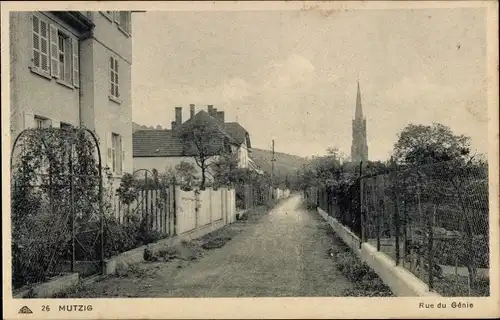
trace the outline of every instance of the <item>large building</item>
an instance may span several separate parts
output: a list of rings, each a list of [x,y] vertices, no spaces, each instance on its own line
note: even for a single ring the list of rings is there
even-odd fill
[[[215,162],[226,145],[237,158],[239,168],[248,168],[260,172],[254,162],[250,159],[249,154],[251,147],[250,136],[247,130],[238,123],[225,121],[224,111],[219,111],[211,105],[207,106],[207,111],[203,110],[195,113],[195,104],[190,104],[190,118],[186,121],[182,120],[182,107],[175,107],[175,121],[173,121],[171,130],[163,129],[139,130],[133,133],[133,161],[135,170],[144,169],[155,169],[162,173],[174,168],[182,162],[190,163],[199,169],[196,160],[202,151],[207,157],[207,161],[211,163]],[[197,146],[191,141],[182,138],[182,132],[194,130],[203,129],[207,139]],[[212,176],[208,175],[209,181]]]
[[[132,170],[132,124],[131,79],[132,49],[131,11],[106,11],[102,12],[78,11],[47,11],[45,12],[14,12],[10,14],[10,49],[11,131],[12,141],[23,129],[49,127],[82,126],[95,131],[100,141],[100,147],[104,166],[108,166],[117,178],[124,172]]]
[[[358,163],[362,161],[365,162],[368,160],[368,148],[367,144],[366,123],[366,118],[363,117],[361,97],[360,86],[358,81],[355,113],[355,117],[352,121],[352,136],[351,157],[351,161]]]

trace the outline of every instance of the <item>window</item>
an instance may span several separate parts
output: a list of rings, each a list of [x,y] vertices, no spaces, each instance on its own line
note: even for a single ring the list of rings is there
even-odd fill
[[[118,13],[117,11],[118,19],[117,23],[122,30],[129,35],[131,34],[131,15],[129,11],[119,11]]]
[[[113,20],[113,11],[101,11],[101,12],[105,17],[111,21]]]
[[[60,128],[64,130],[69,130],[73,128],[73,126],[72,125],[67,123],[61,122],[60,124]]]
[[[119,98],[119,76],[118,65],[118,61],[115,57],[110,57],[110,85],[111,83],[110,90],[110,96],[114,98]]]
[[[78,40],[70,35],[70,34],[59,29],[57,24],[50,24],[43,20],[38,15],[32,15],[32,62],[30,66],[31,70],[44,76],[56,78],[61,80],[67,85],[79,87],[79,55]]]
[[[58,33],[58,53],[59,75],[60,79],[68,83],[71,83],[72,77],[71,62],[72,56],[71,58],[70,40],[65,34],[60,31]]]
[[[36,116],[34,117],[35,121],[35,128],[38,129],[45,129],[50,127],[50,120],[49,120],[46,118],[38,116]]]
[[[32,67],[38,71],[49,74],[49,59],[48,44],[49,40],[48,35],[48,26],[47,22],[43,21],[38,17],[34,15],[32,18],[32,28],[33,46]]]
[[[112,133],[112,169],[114,173],[121,174],[122,172],[122,168],[121,164],[122,164],[121,138],[119,134]]]

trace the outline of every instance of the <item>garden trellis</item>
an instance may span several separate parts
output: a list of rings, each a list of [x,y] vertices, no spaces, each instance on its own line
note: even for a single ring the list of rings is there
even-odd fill
[[[11,168],[12,208],[11,212],[12,230],[12,267],[14,288],[28,284],[42,281],[51,276],[67,271],[85,273],[102,272],[104,263],[103,252],[104,211],[103,206],[103,173],[98,139],[93,132],[85,128],[71,128],[67,129],[49,128],[47,129],[26,129],[18,135],[13,144],[11,156]]]

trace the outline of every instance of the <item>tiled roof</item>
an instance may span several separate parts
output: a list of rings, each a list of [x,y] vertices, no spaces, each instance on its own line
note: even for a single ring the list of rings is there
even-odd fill
[[[177,156],[182,156],[184,152],[184,147],[180,137],[177,133],[170,130],[138,130],[133,135],[133,157],[154,157]]]
[[[169,157],[192,156],[197,154],[197,150],[195,146],[183,141],[181,136],[183,132],[190,129],[194,124],[204,128],[210,133],[211,137],[209,149],[209,153],[216,154],[220,151],[223,144],[224,138],[228,139],[230,143],[240,145],[246,139],[249,148],[249,138],[245,129],[235,122],[222,124],[202,109],[192,118],[188,120],[174,130],[140,130],[133,133],[133,157]]]

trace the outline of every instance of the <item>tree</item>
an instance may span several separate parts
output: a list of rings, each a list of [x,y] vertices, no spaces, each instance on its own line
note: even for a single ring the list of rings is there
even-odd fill
[[[235,154],[231,152],[226,152],[219,156],[219,158],[213,163],[214,181],[217,185],[228,186],[232,185],[238,182],[238,177],[242,175],[242,170],[238,168],[238,161]]]
[[[192,189],[197,182],[198,178],[196,174],[197,174],[197,171],[193,164],[190,163],[185,161],[181,161],[180,163],[175,166],[175,170],[174,174],[176,178],[176,180],[182,184],[184,188],[191,189]]]
[[[413,166],[439,162],[463,158],[467,157],[470,152],[470,138],[464,135],[454,135],[450,128],[435,122],[432,126],[408,124],[399,135],[399,137],[394,147],[394,160],[399,164]]]
[[[217,126],[217,124],[205,119],[195,119],[186,126],[180,129],[180,135],[184,150],[184,153],[193,157],[197,166],[201,169],[201,181],[200,188],[203,189],[205,188],[207,176],[209,169],[217,159],[217,156],[226,153],[231,152],[230,145],[230,138],[224,135],[222,131]]]
[[[393,158],[396,164],[414,168],[408,171],[399,173],[403,185],[395,185],[401,197],[410,198],[417,192],[424,202],[442,208],[436,219],[446,221],[455,221],[461,230],[461,239],[456,240],[461,243],[457,248],[463,248],[466,255],[455,252],[455,256],[467,266],[471,285],[474,285],[477,272],[478,257],[488,256],[487,246],[478,246],[477,241],[481,236],[487,240],[488,212],[487,164],[483,161],[474,159],[470,154],[470,138],[464,135],[454,135],[450,128],[435,122],[432,126],[410,124],[400,133],[398,141],[395,145]],[[451,210],[456,206],[462,214],[458,215]],[[427,221],[432,221],[433,218],[426,216]]]

